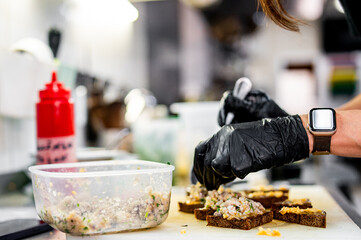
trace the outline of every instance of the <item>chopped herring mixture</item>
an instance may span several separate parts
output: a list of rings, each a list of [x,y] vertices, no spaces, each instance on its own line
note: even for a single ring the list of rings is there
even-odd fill
[[[186,202],[187,204],[198,203],[203,203],[205,202],[205,198],[207,195],[207,189],[198,182],[197,184],[189,186],[186,190],[187,194],[187,198]]]
[[[220,204],[220,205],[214,214],[214,216],[221,216],[226,219],[228,220],[235,219],[241,219],[246,218],[252,215],[257,215],[262,214],[265,212],[265,208],[263,207],[261,203],[242,197],[236,198],[237,197],[233,197]]]
[[[210,209],[217,210],[223,202],[232,198],[233,197],[238,198],[242,196],[243,195],[239,192],[235,192],[228,188],[226,190],[222,185],[218,190],[208,191],[208,195],[206,198],[205,207],[206,209]]]
[[[146,189],[146,197],[136,199],[132,198],[125,199],[117,197],[94,198],[88,201],[78,201],[71,195],[64,198],[58,205],[49,207],[44,207],[39,214],[40,218],[47,223],[64,232],[76,235],[99,234],[117,232],[133,229],[152,227],[158,225],[164,221],[168,214],[170,199],[170,193],[163,193],[153,192],[151,186]]]

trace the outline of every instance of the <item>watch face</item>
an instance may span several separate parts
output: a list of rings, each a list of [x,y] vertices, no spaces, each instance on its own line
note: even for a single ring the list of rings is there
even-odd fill
[[[335,110],[330,108],[315,108],[310,111],[310,127],[312,131],[318,132],[322,132],[335,131],[336,129],[336,117]]]

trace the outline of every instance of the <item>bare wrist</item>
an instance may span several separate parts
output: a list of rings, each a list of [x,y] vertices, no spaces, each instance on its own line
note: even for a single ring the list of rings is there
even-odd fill
[[[312,153],[313,147],[313,137],[311,133],[309,132],[308,127],[308,115],[306,114],[302,115],[300,115],[300,117],[302,121],[302,123],[304,127],[308,137],[309,147],[309,153]]]

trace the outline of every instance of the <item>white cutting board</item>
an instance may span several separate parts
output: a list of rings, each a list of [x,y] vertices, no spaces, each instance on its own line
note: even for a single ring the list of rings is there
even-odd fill
[[[262,226],[265,228],[276,228],[281,232],[281,237],[273,237],[257,235],[258,229],[256,228],[249,230],[230,229],[206,226],[206,221],[196,220],[192,214],[183,213],[178,211],[178,201],[184,201],[185,192],[183,188],[174,187],[172,193],[170,213],[167,220],[158,227],[150,229],[118,234],[89,237],[75,237],[67,236],[67,239],[98,239],[144,239],[148,240],[157,239],[167,239],[171,240],[180,239],[215,240],[230,239],[300,239],[308,240],[313,239],[361,239],[361,230],[347,215],[324,188],[320,186],[290,186],[290,198],[309,198],[315,208],[321,209],[327,211],[327,228],[318,228],[288,223],[276,220]]]

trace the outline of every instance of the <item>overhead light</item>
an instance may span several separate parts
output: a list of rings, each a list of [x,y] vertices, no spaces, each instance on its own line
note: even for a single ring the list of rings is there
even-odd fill
[[[312,21],[316,20],[321,17],[323,10],[325,0],[298,0],[296,4],[296,10],[299,16],[304,19],[307,20]]]

